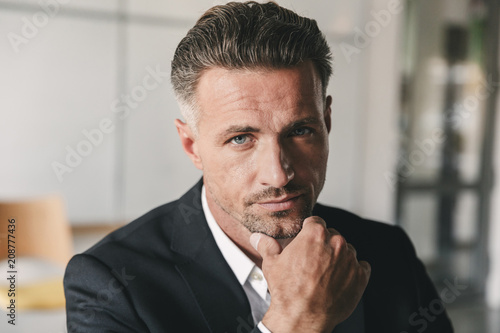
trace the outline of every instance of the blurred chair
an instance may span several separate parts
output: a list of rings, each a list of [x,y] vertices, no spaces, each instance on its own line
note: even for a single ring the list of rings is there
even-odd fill
[[[71,229],[67,220],[62,198],[56,195],[52,195],[42,198],[33,200],[16,202],[0,202],[0,260],[7,259],[8,255],[8,229],[9,219],[15,219],[15,238],[16,258],[23,257],[33,257],[47,260],[65,267],[69,260],[73,254],[73,245]]]

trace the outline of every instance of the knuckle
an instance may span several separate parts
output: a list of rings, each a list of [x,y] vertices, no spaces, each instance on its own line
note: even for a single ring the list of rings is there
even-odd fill
[[[309,227],[308,228],[308,234],[311,240],[319,241],[324,242],[326,241],[326,230],[323,225],[316,223],[310,223]]]
[[[331,243],[333,248],[339,251],[340,250],[342,250],[348,246],[348,244],[345,238],[339,234],[340,235],[335,235],[331,237]]]
[[[340,234],[336,229],[332,228],[327,228],[327,229],[331,236],[337,235],[341,235]]]
[[[348,243],[347,242],[347,246],[349,250],[353,253],[355,257],[357,256],[357,252],[355,248],[352,244]]]
[[[364,274],[369,278],[371,274],[372,269],[370,264],[368,262],[364,261],[362,261],[363,269]]]
[[[358,268],[355,275],[357,280],[360,285],[364,285],[365,287],[368,283],[371,275],[371,268],[369,264],[365,262],[361,262],[358,266]]]
[[[308,223],[313,224],[313,223],[323,225],[325,227],[326,227],[326,223],[325,222],[321,217],[317,216],[311,216],[307,218],[303,221],[305,222],[307,221]]]

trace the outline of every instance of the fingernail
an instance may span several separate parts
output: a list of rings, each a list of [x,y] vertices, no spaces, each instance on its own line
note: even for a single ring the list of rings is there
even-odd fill
[[[261,238],[261,234],[259,233],[253,233],[250,237],[250,242],[252,246],[253,246],[255,250],[258,250],[258,244]]]

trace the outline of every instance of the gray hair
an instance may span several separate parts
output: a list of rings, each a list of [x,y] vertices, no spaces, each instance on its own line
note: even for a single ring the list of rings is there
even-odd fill
[[[213,67],[220,67],[228,69],[277,69],[294,67],[305,61],[312,61],[321,80],[323,96],[326,96],[326,90],[332,71],[332,56],[328,45],[315,20],[303,17],[273,2],[263,3],[249,1],[243,3],[233,2],[213,7],[203,14],[194,26],[180,42],[175,52],[171,67],[171,81],[183,116],[196,135],[199,116],[196,101],[196,87],[203,71]]]

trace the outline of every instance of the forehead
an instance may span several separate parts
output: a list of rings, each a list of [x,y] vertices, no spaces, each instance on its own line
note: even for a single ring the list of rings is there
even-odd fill
[[[290,117],[295,118],[303,116],[310,116],[315,112],[320,116],[322,101],[322,92],[320,79],[312,63],[307,62],[293,68],[277,69],[252,69],[238,70],[216,67],[206,70],[200,77],[197,88],[197,102],[200,113],[199,128],[209,125],[212,130],[214,126],[230,125],[236,121],[251,121],[257,118],[278,119],[285,121]]]

